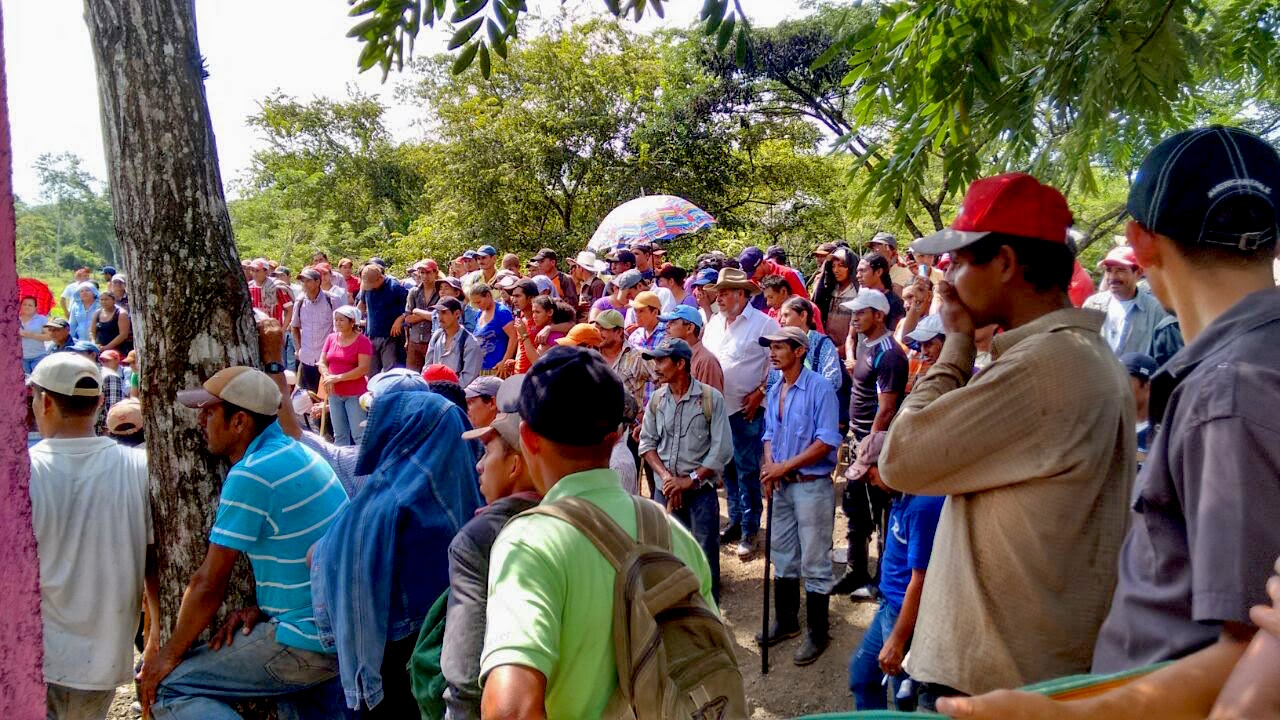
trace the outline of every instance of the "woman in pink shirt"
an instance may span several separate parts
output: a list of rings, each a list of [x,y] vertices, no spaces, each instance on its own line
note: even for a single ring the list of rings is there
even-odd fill
[[[336,445],[342,446],[357,445],[361,442],[366,411],[360,406],[360,398],[367,389],[366,376],[370,366],[373,349],[372,342],[358,329],[361,315],[358,309],[348,304],[334,310],[334,332],[327,336],[319,361],[322,389],[326,392]]]

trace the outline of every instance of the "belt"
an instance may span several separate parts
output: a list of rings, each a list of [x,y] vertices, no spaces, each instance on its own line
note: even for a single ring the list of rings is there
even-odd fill
[[[798,473],[791,473],[783,477],[784,482],[794,484],[799,483],[803,483],[822,480],[830,480],[830,475],[810,475]]]

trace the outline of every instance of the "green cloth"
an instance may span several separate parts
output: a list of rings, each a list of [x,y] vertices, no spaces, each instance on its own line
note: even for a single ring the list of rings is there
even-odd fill
[[[536,669],[547,678],[545,709],[549,718],[599,718],[618,682],[612,635],[615,570],[585,535],[563,521],[545,515],[521,515],[511,520],[498,537],[491,554],[486,635],[481,664],[481,681],[497,666],[512,664]],[[565,476],[546,493],[544,503],[571,496],[583,498],[601,508],[633,539],[636,535],[636,515],[631,495],[622,489],[617,474],[606,468]],[[707,559],[691,534],[677,523],[671,522],[672,551],[697,575],[708,607],[715,608]]]
[[[423,622],[414,650],[407,667],[413,692],[423,720],[443,720],[445,713],[445,705],[443,698],[446,682],[442,672],[441,660],[449,591],[447,587],[433,604]]]

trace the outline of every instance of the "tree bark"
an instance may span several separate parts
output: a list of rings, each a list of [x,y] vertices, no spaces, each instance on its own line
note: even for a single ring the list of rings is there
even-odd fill
[[[0,383],[12,399],[0,406],[0,565],[5,570],[0,577],[0,678],[0,716],[17,720],[45,717],[46,706],[42,661],[42,632],[37,545],[33,530],[29,489],[30,465],[26,449],[27,406],[20,362],[17,310],[16,235],[14,202],[12,191],[12,154],[9,130],[6,73],[3,49],[3,22],[0,18],[0,327],[6,348],[0,357]]]
[[[140,320],[141,398],[144,410],[152,504],[161,583],[161,619],[166,639],[172,630],[183,589],[203,560],[226,466],[207,453],[205,442],[195,423],[196,413],[175,403],[177,390],[195,386],[225,366],[258,364],[256,334],[247,287],[240,269],[218,167],[214,138],[203,84],[204,72],[197,42],[193,0],[85,0],[86,15],[96,67],[105,147],[115,226],[130,284],[131,313]],[[225,610],[253,603],[254,592],[247,564],[242,562],[232,580]]]

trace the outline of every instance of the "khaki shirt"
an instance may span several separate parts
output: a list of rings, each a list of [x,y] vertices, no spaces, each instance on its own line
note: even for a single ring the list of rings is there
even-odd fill
[[[1127,375],[1099,334],[1102,316],[1092,311],[1064,308],[994,338],[991,363],[977,377],[970,378],[976,353],[971,337],[948,334],[940,359],[914,387],[890,429],[879,464],[884,481],[893,488],[914,495],[948,495],[940,520],[907,669],[913,677],[976,694],[1089,671],[1095,638],[1110,605],[1136,464],[1135,417]]]

